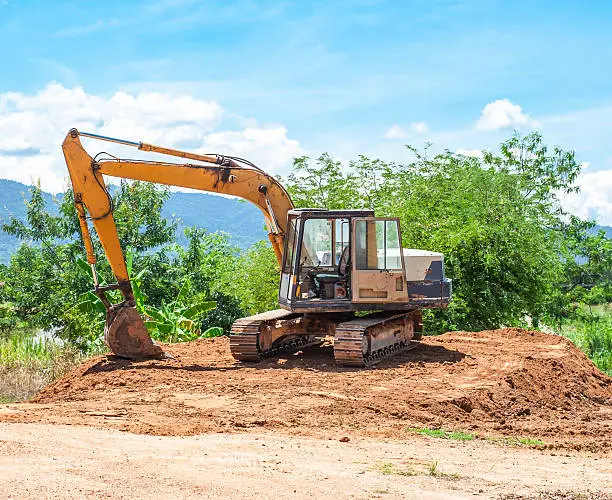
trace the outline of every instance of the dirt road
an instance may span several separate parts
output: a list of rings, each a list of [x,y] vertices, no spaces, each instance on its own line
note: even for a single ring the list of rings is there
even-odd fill
[[[483,442],[454,443],[418,436],[405,441],[385,441],[361,438],[347,442],[262,434],[210,434],[188,437],[165,437],[130,434],[108,429],[32,424],[0,424],[0,493],[11,498],[81,498],[85,496],[101,498],[192,498],[197,497],[266,498],[499,498],[509,494],[530,496],[545,492],[565,495],[554,498],[575,498],[575,494],[591,492],[593,498],[612,498],[604,492],[612,492],[612,460],[606,458],[558,454],[547,451],[503,447]]]

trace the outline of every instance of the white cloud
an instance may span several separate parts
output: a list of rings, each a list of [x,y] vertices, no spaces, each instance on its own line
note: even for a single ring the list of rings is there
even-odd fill
[[[224,109],[216,102],[198,99],[191,96],[154,92],[145,92],[135,95],[120,91],[109,97],[88,94],[80,87],[66,88],[56,83],[51,83],[34,95],[11,92],[0,94],[0,177],[30,183],[40,180],[42,188],[56,193],[64,188],[67,173],[61,150],[62,139],[71,127],[99,134],[173,147],[189,144],[188,149],[225,154],[238,154],[259,162],[273,173],[289,163],[292,157],[302,153],[298,142],[287,137],[287,130],[282,127],[258,127],[257,123],[249,121],[249,127],[235,131],[223,130]],[[116,152],[112,145],[83,140],[87,149],[94,154],[101,150]],[[129,157],[137,156],[139,152],[128,150]],[[118,148],[122,155],[126,150]]]
[[[430,130],[429,129],[428,125],[424,122],[413,122],[410,127],[412,131],[418,134],[422,134],[426,133]]]
[[[564,208],[570,212],[582,218],[596,219],[598,223],[603,225],[612,226],[612,169],[585,173],[580,176],[577,183],[581,190],[579,193],[573,193],[564,197],[563,202]]]
[[[411,133],[416,134],[423,134],[428,133],[429,129],[428,125],[424,122],[413,122],[408,129],[396,124],[392,125],[384,134],[384,138],[389,139],[404,139],[410,137]]]
[[[507,99],[500,99],[487,104],[483,109],[480,117],[476,124],[476,128],[480,130],[487,131],[513,127],[518,128],[525,125],[528,125],[534,128],[539,128],[540,124],[530,119],[529,115],[523,113],[521,106],[514,104]]]
[[[455,153],[458,155],[461,155],[470,157],[474,157],[482,159],[484,155],[483,151],[479,149],[468,149],[458,148]]]
[[[204,139],[204,145],[200,148],[200,152],[221,151],[228,155],[244,157],[255,163],[264,170],[270,172],[278,172],[290,163],[293,158],[303,154],[298,141],[287,138],[287,128],[279,126],[268,128],[248,128],[238,132],[228,131],[211,133]]]
[[[400,139],[405,138],[407,137],[407,133],[403,128],[396,124],[394,124],[385,132],[384,137],[384,138],[389,139]]]

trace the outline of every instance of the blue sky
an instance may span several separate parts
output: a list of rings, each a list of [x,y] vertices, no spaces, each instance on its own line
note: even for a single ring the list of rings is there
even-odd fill
[[[527,131],[534,127],[541,129],[548,141],[576,150],[580,160],[588,164],[583,196],[571,202],[576,211],[612,225],[612,154],[607,147],[612,129],[612,6],[609,2],[531,1],[373,1],[301,2],[164,0],[147,2],[56,2],[0,0],[0,130],[3,115],[32,107],[53,125],[55,111],[38,102],[55,94],[43,90],[53,82],[70,91],[81,87],[86,94],[104,100],[118,94],[188,96],[198,101],[218,103],[222,113],[190,124],[203,126],[207,137],[186,134],[173,142],[183,146],[224,145],[236,149],[229,141],[243,142],[243,150],[259,138],[268,145],[269,151],[260,145],[256,155],[279,170],[292,152],[313,154],[327,151],[345,160],[364,153],[397,160],[405,157],[403,144],[430,141],[440,147],[465,151],[493,147],[516,128]],[[486,105],[504,100],[489,111],[502,114],[483,126],[480,120]],[[18,92],[22,104],[1,107],[1,96]],[[141,123],[133,131],[160,137]],[[284,151],[282,161],[272,161],[276,144]],[[0,168],[0,176],[15,176],[16,159],[8,172]],[[138,140],[126,125],[115,128]],[[182,122],[180,116],[171,116],[165,125]],[[22,133],[42,134],[39,125]],[[246,138],[244,130],[261,132]],[[164,104],[172,114],[172,100]],[[36,148],[33,138],[25,145]]]

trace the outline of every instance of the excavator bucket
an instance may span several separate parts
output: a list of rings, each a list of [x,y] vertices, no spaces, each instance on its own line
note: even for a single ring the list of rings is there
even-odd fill
[[[140,315],[134,307],[119,307],[116,311],[107,314],[107,321],[104,334],[105,342],[114,354],[120,357],[131,359],[148,358],[162,358],[165,354],[161,347],[152,340]]]

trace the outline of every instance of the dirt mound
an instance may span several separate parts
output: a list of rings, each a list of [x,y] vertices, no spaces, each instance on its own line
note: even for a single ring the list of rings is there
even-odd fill
[[[514,328],[474,333],[454,332],[437,337],[424,338],[420,347],[365,370],[336,367],[330,347],[317,348],[255,365],[236,364],[230,354],[227,337],[165,346],[175,359],[164,361],[131,362],[104,356],[91,359],[37,395],[31,403],[0,407],[0,421],[35,421],[80,424],[117,428],[133,432],[161,435],[190,435],[204,432],[273,429],[288,433],[333,438],[355,435],[407,438],[409,428],[424,427],[473,432],[483,436],[533,437],[558,446],[586,447],[603,451],[612,449],[612,379],[599,371],[570,341],[557,336]]]

